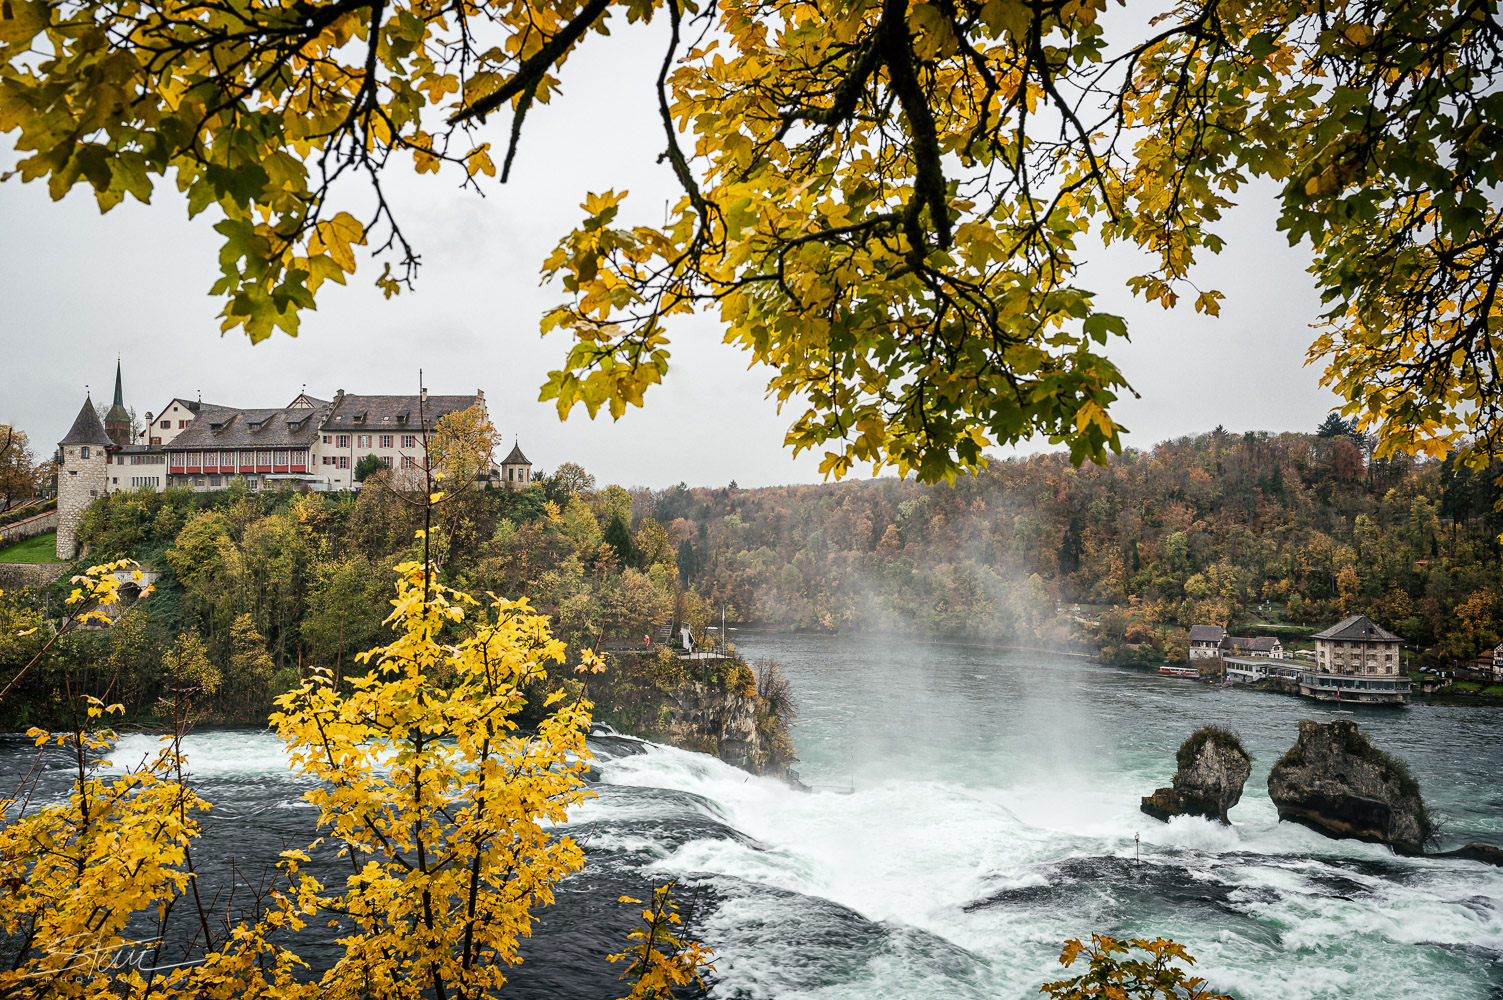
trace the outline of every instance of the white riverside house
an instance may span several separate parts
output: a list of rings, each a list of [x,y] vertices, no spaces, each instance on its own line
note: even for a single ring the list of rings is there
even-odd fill
[[[1191,660],[1240,656],[1279,659],[1284,658],[1284,646],[1277,637],[1250,637],[1232,636],[1225,627],[1217,625],[1193,625],[1189,631],[1189,656]]]
[[[78,518],[94,498],[109,492],[146,488],[161,491],[171,487],[211,492],[239,482],[252,490],[291,488],[314,490],[347,490],[355,488],[354,470],[362,458],[371,454],[392,470],[421,468],[425,438],[444,416],[476,407],[485,415],[485,393],[478,389],[474,395],[351,395],[340,389],[330,401],[300,393],[285,407],[246,409],[173,397],[158,412],[146,414],[145,429],[133,436],[123,400],[120,370],[117,364],[114,405],[102,423],[89,398],[58,448],[59,557],[72,559],[76,550],[74,532]],[[516,446],[500,466],[492,461],[485,480],[524,490],[532,483],[531,464]]]
[[[1219,657],[1222,652],[1222,646],[1228,635],[1226,628],[1218,625],[1193,625],[1189,631],[1189,651],[1188,656],[1190,660]]]

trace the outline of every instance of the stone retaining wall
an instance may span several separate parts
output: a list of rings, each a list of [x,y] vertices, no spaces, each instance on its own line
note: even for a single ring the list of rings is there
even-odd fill
[[[46,532],[55,530],[58,525],[58,513],[55,509],[24,520],[0,527],[0,548],[7,547]]]
[[[43,587],[72,570],[72,564],[63,562],[51,563],[0,563],[0,590],[18,589],[24,587]]]

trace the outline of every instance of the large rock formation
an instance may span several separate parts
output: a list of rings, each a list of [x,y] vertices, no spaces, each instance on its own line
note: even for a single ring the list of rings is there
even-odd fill
[[[1352,838],[1388,844],[1401,853],[1420,854],[1434,835],[1434,824],[1421,798],[1419,786],[1402,761],[1373,747],[1354,722],[1342,720],[1321,724],[1303,719],[1295,745],[1271,768],[1267,787],[1281,820],[1295,821],[1333,838]]]
[[[1251,758],[1235,734],[1215,726],[1207,726],[1195,732],[1182,744],[1177,753],[1178,768],[1171,787],[1161,788],[1142,799],[1141,808],[1147,815],[1166,820],[1176,815],[1187,814],[1217,819],[1229,825],[1228,810],[1240,800],[1243,787],[1250,773]]]
[[[698,679],[689,679],[689,667],[669,655],[665,659],[619,654],[605,673],[591,678],[589,695],[595,706],[594,717],[622,732],[686,749],[716,755],[728,763],[758,774],[786,775],[791,755],[779,739],[775,708],[758,694],[757,677],[751,667],[738,660],[692,665]]]

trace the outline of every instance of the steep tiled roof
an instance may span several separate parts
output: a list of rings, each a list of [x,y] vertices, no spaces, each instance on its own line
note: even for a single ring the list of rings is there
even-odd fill
[[[1347,618],[1328,629],[1315,635],[1314,639],[1339,640],[1392,641],[1399,641],[1399,637],[1383,629],[1365,615],[1355,615]]]
[[[502,462],[501,465],[526,465],[530,466],[532,464],[520,450],[519,441]]]
[[[288,409],[255,409],[243,410],[202,403],[194,420],[165,447],[173,451],[211,449],[300,447],[312,444],[317,436],[320,415],[325,411],[303,407]]]
[[[109,448],[114,444],[106,433],[92,402],[91,397],[87,397],[68,434],[58,444],[63,445],[97,445]]]
[[[321,426],[323,431],[395,432],[420,430],[424,421],[430,429],[443,416],[466,409],[482,401],[481,396],[447,396],[431,395],[421,401],[419,395],[391,396],[346,394],[336,399]]]
[[[1227,634],[1223,626],[1209,625],[1194,625],[1189,632],[1190,641],[1218,642]]]
[[[1251,642],[1251,648],[1255,651],[1265,652],[1272,651],[1277,645],[1281,645],[1280,641],[1274,637],[1254,637]]]

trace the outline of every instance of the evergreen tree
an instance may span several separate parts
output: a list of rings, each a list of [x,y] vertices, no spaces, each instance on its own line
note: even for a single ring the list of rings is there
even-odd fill
[[[362,482],[369,476],[384,468],[384,464],[380,458],[373,454],[369,454],[358,460],[354,472],[355,481]]]
[[[633,546],[629,529],[621,515],[618,511],[613,516],[603,536],[605,543],[610,545],[615,551],[622,568],[635,567],[637,555]]]
[[[1316,436],[1322,438],[1336,438],[1355,434],[1356,426],[1355,418],[1349,422],[1343,419],[1336,411],[1331,411],[1317,428]]]

